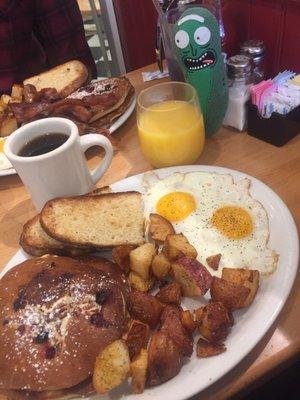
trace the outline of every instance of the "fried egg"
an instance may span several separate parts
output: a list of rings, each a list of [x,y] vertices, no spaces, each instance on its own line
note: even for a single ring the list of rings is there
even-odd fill
[[[263,275],[268,275],[274,272],[276,268],[278,257],[275,251],[268,248],[269,230],[268,215],[262,204],[252,198],[249,191],[251,183],[249,179],[243,179],[234,183],[232,175],[205,172],[175,173],[163,179],[159,178],[156,174],[151,172],[145,175],[143,180],[145,212],[146,219],[150,213],[158,213],[173,223],[176,233],[183,233],[198,252],[198,260],[209,269],[212,274],[220,276],[224,267],[258,269]],[[206,259],[210,256],[221,253],[221,258],[218,271],[212,270],[207,264]]]
[[[13,167],[12,166],[12,165],[4,153],[4,146],[5,138],[0,138],[0,170],[5,170]]]

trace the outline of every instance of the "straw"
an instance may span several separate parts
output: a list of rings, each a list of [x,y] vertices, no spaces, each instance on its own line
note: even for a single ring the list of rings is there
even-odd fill
[[[152,0],[152,2],[154,5],[158,13],[160,18],[163,19],[165,18],[165,16],[159,3],[157,0]]]

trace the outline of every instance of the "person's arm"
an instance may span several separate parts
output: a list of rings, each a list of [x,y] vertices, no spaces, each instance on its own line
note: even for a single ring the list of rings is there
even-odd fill
[[[81,60],[86,65],[89,70],[90,74],[93,78],[97,76],[96,66],[90,50],[85,38],[83,23],[81,14],[76,0],[35,0],[35,8],[34,33],[44,50],[47,64],[49,68],[73,59]]]

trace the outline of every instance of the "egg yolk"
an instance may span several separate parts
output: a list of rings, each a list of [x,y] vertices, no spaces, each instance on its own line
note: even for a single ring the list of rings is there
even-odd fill
[[[4,148],[4,142],[6,141],[2,140],[0,142],[0,152],[3,152]]]
[[[171,192],[161,197],[156,206],[156,209],[159,214],[167,219],[172,222],[180,221],[184,219],[196,209],[196,203],[194,198],[191,194],[184,192]]]
[[[212,217],[212,225],[220,231],[224,235],[231,239],[240,239],[245,237],[249,235],[253,230],[253,222],[251,217],[247,211],[239,207],[235,206],[225,206],[215,211]]]

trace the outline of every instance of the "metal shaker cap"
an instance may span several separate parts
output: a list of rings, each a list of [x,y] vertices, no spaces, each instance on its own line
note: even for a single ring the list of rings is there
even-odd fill
[[[248,56],[244,55],[237,55],[230,57],[227,61],[227,65],[228,77],[232,79],[237,78],[244,78],[250,74],[251,70],[251,60]]]
[[[248,40],[244,42],[241,46],[241,53],[250,57],[255,60],[255,59],[260,58],[264,55],[265,51],[265,45],[263,41],[254,39],[252,40]]]

